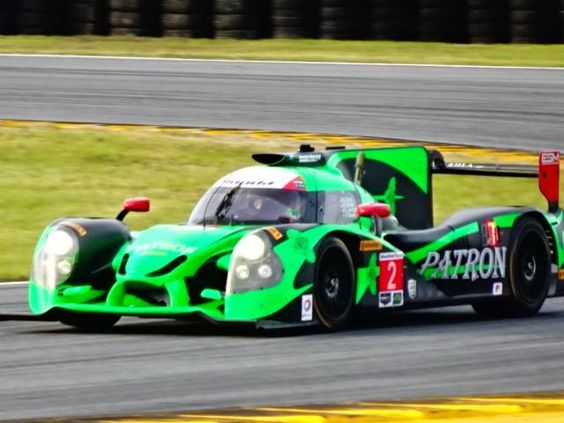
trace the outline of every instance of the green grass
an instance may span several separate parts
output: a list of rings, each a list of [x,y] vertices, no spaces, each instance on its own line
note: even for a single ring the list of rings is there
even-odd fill
[[[0,187],[0,211],[2,218],[0,225],[0,280],[27,279],[34,244],[42,229],[47,223],[61,216],[96,216],[113,217],[119,210],[123,199],[134,196],[146,196],[151,197],[153,208],[149,214],[133,214],[127,217],[128,224],[135,230],[161,222],[180,222],[184,221],[195,202],[213,181],[230,170],[251,164],[250,152],[295,149],[296,141],[238,136],[216,135],[167,131],[145,128],[115,131],[110,128],[96,127],[57,128],[50,125],[38,124],[30,127],[0,128]],[[496,180],[496,184],[484,185],[483,180],[466,177],[441,177],[436,179],[436,212],[438,221],[461,206],[473,207],[491,204],[536,204],[544,208],[544,203],[537,192],[535,181],[511,180]]]
[[[0,53],[26,53],[137,56],[183,58],[277,60],[401,63],[480,65],[536,66],[564,67],[564,45],[540,45],[506,44],[489,45],[378,41],[289,40],[272,39],[258,40],[220,40],[173,38],[151,38],[116,36],[109,37],[85,36],[64,37],[58,36],[0,36]]]

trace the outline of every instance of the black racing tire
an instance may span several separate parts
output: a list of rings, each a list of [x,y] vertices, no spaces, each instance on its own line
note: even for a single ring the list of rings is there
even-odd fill
[[[213,31],[209,28],[198,28],[176,29],[167,29],[165,28],[163,32],[163,36],[169,37],[184,38],[213,38]]]
[[[96,34],[96,28],[95,24],[90,22],[86,22],[74,21],[71,25],[70,30],[70,34],[73,35],[91,35]]]
[[[50,26],[50,21],[49,16],[41,13],[30,12],[26,12],[20,14],[16,20],[18,25],[23,28],[46,28]]]
[[[350,4],[350,0],[319,0],[319,7],[323,8],[326,7],[345,7]]]
[[[510,0],[510,6],[511,10],[533,10],[537,7],[538,3],[538,0]]]
[[[218,30],[228,30],[249,29],[257,27],[257,17],[252,15],[238,14],[231,14],[221,15],[217,14],[214,18],[214,27]]]
[[[139,14],[134,12],[111,12],[110,17],[110,25],[114,28],[139,28],[141,19]]]
[[[272,8],[273,10],[282,9],[290,9],[301,10],[308,6],[307,2],[304,2],[304,0],[272,0]]]
[[[541,11],[522,10],[518,10],[511,13],[511,21],[513,24],[536,25],[546,24],[549,25],[554,20],[553,17],[554,13],[547,11],[539,12]]]
[[[309,21],[306,16],[281,16],[274,15],[272,18],[273,28],[282,27],[296,27],[300,28],[306,26]]]
[[[213,9],[213,4],[208,0],[163,0],[162,7],[163,13],[178,13],[211,14]]]
[[[409,17],[403,9],[399,8],[379,8],[372,11],[372,22],[394,21],[399,22],[405,22],[409,21]]]
[[[456,11],[452,9],[444,8],[445,9],[433,8],[427,9],[420,9],[419,14],[419,19],[424,22],[445,22],[445,20],[451,20],[456,18]]]
[[[509,4],[509,0],[467,0],[467,7],[469,10],[478,9],[508,9]]]
[[[132,12],[138,12],[140,9],[140,0],[109,0],[108,5],[109,3],[109,9],[113,11]]]
[[[525,218],[516,225],[512,232],[510,244],[509,259],[507,266],[506,273],[509,283],[510,298],[499,301],[479,303],[472,304],[475,311],[479,314],[495,317],[529,317],[538,313],[547,296],[550,283],[550,267],[551,263],[550,250],[545,232],[540,224],[534,218]]]
[[[280,39],[291,39],[310,38],[311,34],[305,29],[301,27],[285,26],[273,26],[273,38]]]
[[[500,9],[479,9],[477,10],[472,10],[468,11],[468,22],[475,22],[479,23],[484,22],[489,22],[496,23],[500,22],[509,21],[510,12]]]
[[[209,15],[191,14],[176,14],[168,13],[162,15],[162,24],[163,28],[176,30],[177,29],[203,28],[207,26],[211,28],[212,24],[211,19]]]
[[[95,22],[96,18],[96,12],[95,8],[93,4],[80,3],[76,3],[71,6],[71,13],[72,23],[77,22],[87,22],[91,23]]]
[[[260,38],[258,30],[250,29],[220,29],[215,28],[215,38],[222,39],[256,39]]]
[[[110,34],[113,35],[123,35],[128,36],[132,35],[137,36],[139,35],[141,31],[140,28],[136,27],[116,27],[112,26],[110,30]]]
[[[321,20],[330,21],[343,21],[359,19],[366,15],[366,11],[359,8],[348,6],[344,7],[324,7],[320,9],[320,14]]]
[[[53,10],[53,6],[51,2],[47,2],[42,0],[19,0],[19,6],[21,11],[26,12],[34,12],[43,13],[47,11]]]
[[[314,308],[317,318],[326,330],[337,330],[343,328],[347,323],[352,312],[355,288],[355,281],[352,258],[345,244],[339,239],[331,236],[323,241],[319,249],[313,290],[314,294]]]
[[[121,316],[100,314],[80,314],[68,313],[60,316],[59,320],[62,324],[76,328],[82,331],[91,332],[102,332],[107,331],[110,329],[120,320]]]
[[[215,0],[214,5],[214,9],[216,14],[253,14],[257,12],[258,8],[258,0]]]
[[[510,41],[509,30],[507,26],[497,24],[493,22],[484,22],[480,23],[470,23],[468,26],[468,31],[469,41],[475,43],[506,43]]]
[[[405,11],[405,10],[409,9],[418,5],[418,0],[405,0],[399,3],[398,0],[370,0],[370,4],[371,4],[373,9],[384,8],[400,8]]]

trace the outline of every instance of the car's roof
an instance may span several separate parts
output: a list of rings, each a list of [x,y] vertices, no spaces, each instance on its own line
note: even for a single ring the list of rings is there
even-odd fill
[[[258,188],[285,189],[301,191],[333,190],[354,190],[354,184],[341,176],[317,169],[298,167],[272,166],[252,166],[239,169],[226,175],[218,180],[214,185],[215,188],[222,187],[229,188],[239,186],[242,188]]]

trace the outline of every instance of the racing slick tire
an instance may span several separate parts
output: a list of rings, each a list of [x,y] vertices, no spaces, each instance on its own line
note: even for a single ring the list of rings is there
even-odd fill
[[[355,282],[352,259],[346,245],[339,239],[332,236],[323,241],[319,249],[319,260],[316,267],[314,285],[314,308],[317,316],[323,327],[329,330],[338,330],[345,326],[350,316],[353,304]]]
[[[76,328],[82,331],[93,332],[103,332],[110,329],[120,320],[121,316],[97,314],[72,314],[68,313],[59,317],[59,320],[62,324]]]
[[[535,315],[541,308],[546,298],[550,283],[550,251],[545,232],[540,224],[532,218],[526,218],[517,224],[511,236],[509,261],[507,270],[510,295],[510,299],[493,302],[475,303],[471,305],[478,314],[495,317],[526,317]]]

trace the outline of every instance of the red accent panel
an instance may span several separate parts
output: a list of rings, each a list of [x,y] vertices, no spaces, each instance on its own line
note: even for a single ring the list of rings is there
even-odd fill
[[[362,204],[357,206],[356,211],[357,216],[366,217],[372,217],[377,216],[383,218],[390,216],[390,206],[386,204],[382,203],[371,203],[369,204]]]
[[[298,176],[286,184],[283,188],[284,190],[295,191],[304,191],[306,190],[305,183],[302,178]]]
[[[137,198],[130,198],[125,200],[123,204],[123,210],[130,212],[148,212],[150,209],[150,199],[142,197]]]
[[[560,166],[560,153],[557,151],[548,151],[539,153],[539,188],[541,192],[547,200],[549,204],[549,211],[554,211],[558,208],[559,200],[559,188]]]

